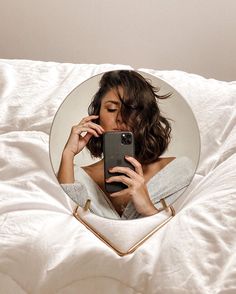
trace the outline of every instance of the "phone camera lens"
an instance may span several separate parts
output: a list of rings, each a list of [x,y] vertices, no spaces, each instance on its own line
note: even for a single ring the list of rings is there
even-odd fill
[[[132,135],[129,133],[123,133],[121,137],[121,143],[125,145],[128,145],[132,143]]]

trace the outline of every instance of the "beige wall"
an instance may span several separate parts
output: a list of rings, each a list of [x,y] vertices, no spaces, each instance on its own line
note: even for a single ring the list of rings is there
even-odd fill
[[[115,63],[128,64],[136,68],[177,69],[223,80],[236,80],[236,19],[235,15],[236,7],[235,0],[147,0],[92,0],[24,0],[16,1],[10,0],[6,1],[0,0],[1,5],[0,14],[1,23],[0,30],[1,41],[0,52],[0,58],[14,58],[77,63]]]

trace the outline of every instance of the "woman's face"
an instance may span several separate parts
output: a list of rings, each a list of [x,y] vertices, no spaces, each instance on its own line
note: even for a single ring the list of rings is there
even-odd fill
[[[117,93],[115,89],[111,89],[106,93],[102,99],[101,104],[100,112],[99,114],[100,124],[104,129],[106,131],[113,131],[122,130],[120,131],[128,130],[128,128],[122,120],[121,113],[120,114],[121,106],[121,102]],[[123,90],[120,86],[119,89],[119,93],[122,98]]]

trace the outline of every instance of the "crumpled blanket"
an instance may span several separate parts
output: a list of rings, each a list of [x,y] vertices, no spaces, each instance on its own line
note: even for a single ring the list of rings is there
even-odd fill
[[[197,171],[191,184],[176,204],[177,215],[166,225],[149,239],[132,254],[121,257],[103,243],[71,215],[75,205],[60,187],[51,168],[48,149],[49,132],[55,112],[68,93],[76,86],[91,76],[107,70],[125,67],[121,65],[65,64],[25,60],[0,60],[0,285],[1,293],[122,293],[205,293],[236,293],[236,287],[236,82],[223,82],[180,71],[167,71],[145,70],[165,80],[184,96],[195,114],[199,127],[201,138],[201,156]]]

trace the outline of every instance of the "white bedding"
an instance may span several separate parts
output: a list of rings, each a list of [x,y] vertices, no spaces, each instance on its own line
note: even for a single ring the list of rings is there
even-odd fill
[[[109,69],[124,68],[120,65],[81,65],[19,60],[0,60],[0,224],[0,293],[146,293],[236,293],[236,82],[223,82],[179,71],[165,71],[145,70],[165,80],[179,91],[187,100],[195,115],[200,129],[201,139],[201,156],[197,172],[191,184],[175,205],[177,215],[132,254],[120,257],[97,238],[72,216],[72,211],[75,205],[64,193],[58,184],[51,168],[48,151],[49,132],[53,117],[61,102],[72,89],[90,76]]]

